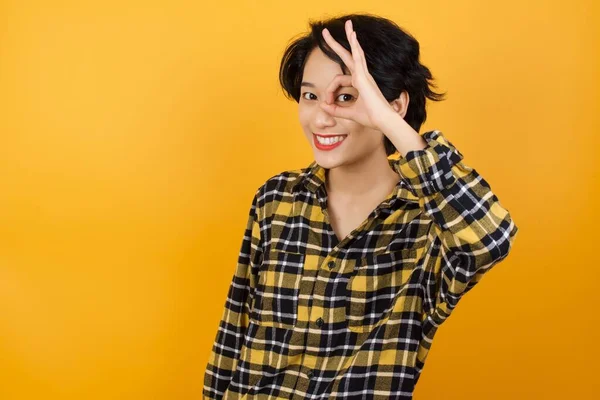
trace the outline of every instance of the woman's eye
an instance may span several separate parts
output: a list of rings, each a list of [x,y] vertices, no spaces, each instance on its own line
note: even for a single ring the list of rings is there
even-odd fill
[[[307,100],[313,100],[311,99],[306,97],[305,95],[308,95],[306,94],[314,96],[315,95],[309,92],[304,92],[302,95],[303,98]]]
[[[346,98],[346,100],[337,100],[335,101],[347,102],[354,98],[354,96],[349,94],[341,94],[339,95],[338,95],[337,99],[339,99],[343,96],[347,96],[351,99]],[[309,92],[304,92],[302,95],[302,97],[306,100],[313,100],[316,98],[312,98],[305,96],[307,95],[315,97],[315,96],[313,93]]]
[[[337,97],[339,98],[343,96],[350,96],[348,97],[353,98],[355,97],[349,94],[342,94]],[[346,102],[351,101],[349,100],[345,101],[343,102]]]

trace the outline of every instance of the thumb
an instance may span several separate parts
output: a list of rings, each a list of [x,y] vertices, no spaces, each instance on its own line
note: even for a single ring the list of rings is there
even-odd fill
[[[334,104],[320,103],[321,108],[333,116],[336,117],[348,119],[352,119],[353,113],[351,108],[349,107],[341,107]]]

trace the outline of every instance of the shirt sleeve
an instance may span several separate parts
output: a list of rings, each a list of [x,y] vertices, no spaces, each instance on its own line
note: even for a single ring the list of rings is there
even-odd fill
[[[210,356],[205,372],[203,394],[203,399],[221,399],[235,373],[249,320],[257,279],[258,270],[262,259],[262,242],[259,221],[259,210],[257,203],[259,189],[253,198],[235,271],[228,292],[224,308]]]
[[[432,219],[430,242],[424,259],[425,287],[424,307],[426,315],[424,323],[424,333],[432,335],[435,330],[450,314],[462,296],[475,285],[488,270],[507,256],[510,250],[518,229],[507,210],[501,204],[489,185],[477,171],[462,162],[463,156],[444,136],[439,130],[426,132],[422,135],[427,143],[426,148],[410,151],[395,164],[395,168],[411,193],[417,196],[421,209]]]

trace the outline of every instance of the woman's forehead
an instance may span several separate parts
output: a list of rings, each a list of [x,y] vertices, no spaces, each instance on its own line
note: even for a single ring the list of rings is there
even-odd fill
[[[326,88],[334,77],[339,74],[343,74],[344,72],[339,64],[329,58],[318,48],[314,49],[308,57],[304,66],[303,77],[302,82],[308,87],[322,87]]]

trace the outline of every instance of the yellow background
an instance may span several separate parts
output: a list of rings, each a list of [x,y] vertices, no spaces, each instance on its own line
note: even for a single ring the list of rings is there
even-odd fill
[[[429,106],[429,120],[421,130],[440,129],[486,179],[521,229],[511,255],[469,293],[438,333],[415,393],[415,399],[591,399],[598,393],[599,323],[597,236],[598,211],[599,57],[598,1],[301,1],[240,1],[234,2],[170,1],[112,1],[106,2],[1,0],[0,15],[0,399],[200,399],[203,374],[237,258],[252,194],[266,179],[284,170],[305,167],[313,155],[297,121],[296,104],[284,98],[276,80],[282,51],[290,39],[307,28],[308,19],[363,10],[393,19],[421,42],[422,61],[430,68],[449,100]]]

